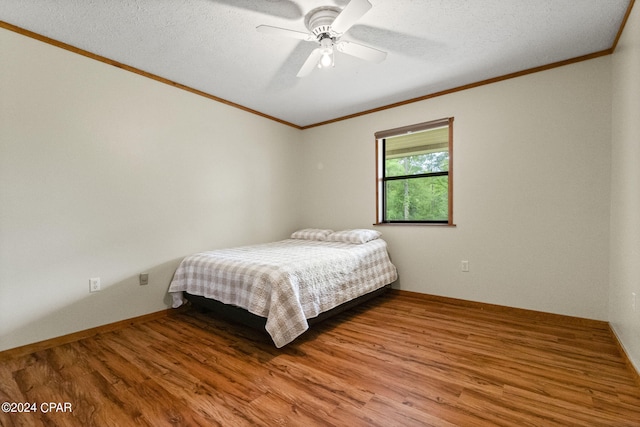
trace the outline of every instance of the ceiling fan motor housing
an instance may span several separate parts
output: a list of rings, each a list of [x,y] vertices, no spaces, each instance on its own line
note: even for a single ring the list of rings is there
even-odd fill
[[[341,9],[329,6],[315,8],[306,15],[305,22],[306,27],[320,40],[327,37],[335,38],[338,34],[332,30],[331,25],[340,13]]]

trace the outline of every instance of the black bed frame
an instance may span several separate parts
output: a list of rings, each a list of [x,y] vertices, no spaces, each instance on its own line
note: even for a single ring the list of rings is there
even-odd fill
[[[212,312],[219,317],[232,322],[237,322],[265,332],[266,318],[254,314],[242,308],[236,306],[225,304],[215,300],[200,296],[190,294],[185,291],[184,296],[193,306],[203,308]],[[383,287],[344,303],[313,318],[307,319],[309,325],[313,325],[333,316],[352,308],[384,293],[391,288],[390,284]]]

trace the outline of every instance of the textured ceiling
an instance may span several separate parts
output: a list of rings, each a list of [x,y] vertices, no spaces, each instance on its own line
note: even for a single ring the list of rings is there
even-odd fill
[[[304,16],[318,6],[345,7],[346,0],[3,0],[0,4],[0,21],[22,28],[240,105],[297,126],[302,127],[485,80],[610,49],[623,22],[630,0],[369,0],[373,7],[341,38],[389,52],[384,62],[371,63],[336,52],[334,68],[315,70],[304,79],[295,76],[316,44],[310,42],[257,32],[256,27],[262,24],[306,32]]]

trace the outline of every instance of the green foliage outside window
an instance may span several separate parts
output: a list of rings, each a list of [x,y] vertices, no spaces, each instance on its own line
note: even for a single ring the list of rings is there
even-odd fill
[[[385,159],[385,176],[390,177],[402,177],[406,178],[386,181],[386,213],[385,217],[387,221],[448,221],[448,175],[422,176],[411,177],[413,175],[430,174],[440,172],[447,172],[449,168],[449,157],[448,152],[437,152],[432,153]]]

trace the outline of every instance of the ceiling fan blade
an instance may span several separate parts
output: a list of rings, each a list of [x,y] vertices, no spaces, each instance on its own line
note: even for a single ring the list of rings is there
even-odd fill
[[[343,41],[339,41],[335,46],[338,51],[364,60],[378,63],[382,61],[387,57],[387,53],[383,51],[353,42]]]
[[[297,74],[297,77],[302,77],[306,76],[311,73],[318,63],[322,55],[322,48],[315,48],[311,53],[305,62],[302,66]]]
[[[343,34],[361,18],[372,6],[368,0],[351,0],[350,2],[335,19],[331,25],[332,30],[339,34]]]
[[[307,33],[276,27],[265,25],[261,25],[255,28],[258,32],[293,38],[308,41],[315,41],[315,37],[313,34]]]

